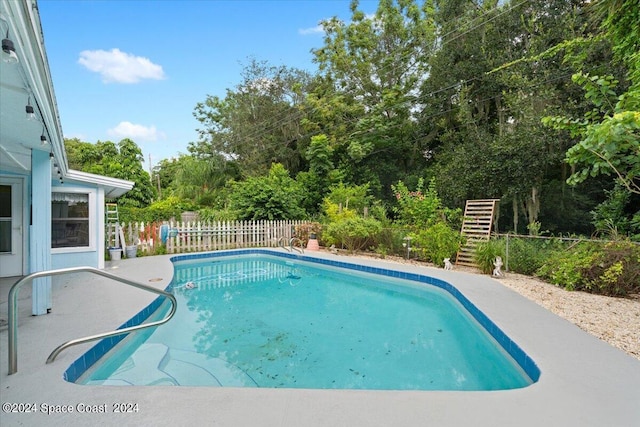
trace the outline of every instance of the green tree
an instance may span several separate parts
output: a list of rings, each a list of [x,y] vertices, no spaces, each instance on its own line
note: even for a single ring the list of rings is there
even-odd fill
[[[294,173],[303,170],[303,135],[301,129],[302,115],[300,111],[310,79],[308,73],[293,68],[269,66],[266,62],[252,59],[242,72],[243,81],[232,90],[228,89],[224,99],[216,96],[207,96],[206,100],[196,105],[194,115],[203,127],[199,129],[200,141],[190,144],[189,151],[199,157],[223,155],[234,160],[238,165],[242,174],[255,176],[267,173],[272,163],[280,163]]]
[[[423,87],[426,106],[421,120],[423,128],[432,134],[431,148],[435,162],[432,171],[439,185],[438,189],[445,203],[461,206],[466,198],[500,198],[505,211],[512,220],[515,231],[522,216],[528,224],[539,222],[541,214],[558,209],[569,211],[578,206],[574,193],[557,187],[569,173],[563,158],[566,150],[572,143],[570,136],[551,132],[539,123],[541,118],[553,111],[583,111],[583,105],[568,84],[568,78],[581,64],[568,49],[554,49],[558,42],[568,38],[589,36],[590,29],[579,2],[536,0],[509,3],[485,2],[479,7],[469,2],[451,0],[438,2],[436,21],[442,36],[440,48],[431,60],[431,72]],[[590,67],[600,68],[607,63],[607,54],[601,42],[595,43],[581,53]],[[553,207],[543,206],[545,201],[553,201]],[[544,191],[552,191],[554,198],[549,197]]]
[[[125,138],[118,143],[118,155],[115,159],[105,164],[105,175],[134,181],[135,184],[133,188],[118,199],[118,203],[125,206],[144,207],[149,205],[153,200],[155,196],[155,189],[151,183],[149,173],[143,169],[142,165],[144,161],[144,157],[140,148],[131,139]]]
[[[318,214],[320,211],[323,199],[329,191],[332,184],[339,181],[339,176],[332,163],[332,150],[327,136],[323,134],[311,137],[311,142],[306,152],[306,159],[309,164],[309,172],[299,172],[296,178],[305,190],[305,196],[303,204],[306,211],[311,215]]]
[[[325,33],[324,46],[313,51],[322,79],[310,101],[320,119],[328,119],[336,125],[331,129],[318,126],[335,146],[335,154],[341,157],[334,164],[343,171],[345,179],[356,184],[369,183],[375,194],[388,193],[389,185],[400,177],[424,165],[421,143],[414,133],[414,109],[420,109],[416,99],[417,90],[428,71],[425,59],[433,49],[435,35],[430,14],[430,1],[420,6],[413,0],[381,0],[374,17],[370,17],[358,9],[358,1],[351,1],[352,20],[347,24],[335,17],[322,22]]]
[[[593,177],[612,176],[618,187],[616,191],[608,193],[610,197],[595,209],[594,225],[601,230],[604,221],[611,227],[625,229],[628,220],[632,231],[640,216],[640,209],[628,214],[627,218],[619,218],[625,208],[624,204],[631,202],[629,197],[622,197],[619,190],[623,188],[636,199],[640,193],[640,29],[638,25],[640,18],[640,3],[633,0],[603,0],[595,3],[592,9],[595,13],[596,20],[600,19],[603,37],[611,41],[615,60],[626,69],[624,85],[620,85],[620,77],[610,74],[610,69],[605,73],[598,72],[590,73],[583,70],[573,75],[573,81],[583,89],[585,99],[591,103],[591,108],[581,117],[577,115],[559,115],[542,118],[545,124],[556,129],[568,130],[572,136],[580,138],[578,142],[566,152],[566,161],[573,169],[568,181],[572,185],[583,183]],[[612,218],[602,218],[603,213],[613,213],[610,207],[616,205],[618,210]],[[568,40],[565,44],[576,43],[576,40]]]
[[[176,158],[162,159],[153,167],[152,174],[152,182],[158,192],[158,197],[162,199],[173,195],[176,187],[175,180],[177,173],[181,166],[181,160],[183,156]]]
[[[418,230],[435,224],[439,222],[452,225],[459,229],[461,214],[460,210],[453,210],[445,207],[442,203],[437,193],[435,179],[431,180],[428,185],[424,185],[424,180],[420,179],[415,191],[410,191],[405,184],[401,181],[392,186],[397,202],[397,206],[393,208],[397,216],[397,223],[409,227],[414,230]]]
[[[155,189],[151,183],[149,174],[143,168],[144,157],[141,150],[133,140],[125,138],[116,145],[110,141],[103,142],[99,141],[95,144],[80,141],[77,139],[65,140],[70,167],[87,172],[135,182],[134,188],[122,196],[116,201],[123,206],[136,207],[144,207],[149,205],[155,196]]]
[[[238,219],[245,220],[270,220],[303,219],[306,214],[301,205],[303,198],[303,192],[301,187],[289,174],[282,164],[274,163],[267,176],[250,177],[243,181],[231,183],[232,190],[230,194],[230,209],[238,213]]]
[[[227,182],[232,179],[237,179],[239,175],[235,162],[229,162],[222,155],[212,156],[205,158],[198,158],[194,156],[185,156],[181,157],[180,166],[177,170],[175,177],[176,195],[182,198],[196,200],[198,204],[211,205],[214,200],[214,193],[218,190],[224,188]]]
[[[369,194],[369,184],[358,185],[347,185],[340,183],[331,187],[329,193],[324,200],[324,212],[328,217],[330,221],[343,217],[364,216],[365,209],[369,210],[378,203],[373,196]]]
[[[586,98],[593,102],[594,108],[585,114],[584,119],[551,118],[546,122],[557,127],[570,129],[573,133],[582,136],[581,141],[567,152],[567,162],[578,168],[570,178],[571,183],[583,182],[588,176],[596,176],[600,174],[612,174],[630,192],[640,194],[640,122],[640,29],[638,25],[640,18],[640,4],[633,0],[601,0],[594,5],[595,15],[602,18],[602,32],[611,40],[615,59],[626,67],[626,78],[629,83],[628,90],[622,90],[618,97],[615,90],[619,80],[611,74],[591,75],[585,72],[574,75],[574,81],[584,89]]]

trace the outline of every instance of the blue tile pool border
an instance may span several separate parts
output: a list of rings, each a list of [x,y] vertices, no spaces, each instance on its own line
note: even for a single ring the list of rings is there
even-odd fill
[[[510,338],[490,319],[468,299],[454,286],[443,280],[425,275],[328,259],[311,257],[299,254],[277,252],[269,249],[240,249],[182,255],[178,255],[170,258],[172,264],[181,261],[244,255],[267,255],[303,261],[351,270],[418,282],[438,287],[452,295],[470,314],[502,347],[524,371],[534,383],[538,381],[541,373],[537,365],[530,356]],[[103,339],[70,365],[63,376],[66,381],[76,382],[80,376],[105,354],[129,334],[125,334]],[[119,329],[140,324],[158,309],[165,297],[158,297],[154,301],[125,323]],[[170,290],[173,285],[173,279],[165,290]]]
[[[128,335],[128,333],[124,334],[105,338],[99,341],[71,364],[67,370],[63,374],[64,380],[75,383],[87,370]],[[159,296],[152,302],[126,322],[116,329],[122,329],[141,324],[157,310],[165,299],[163,296]]]

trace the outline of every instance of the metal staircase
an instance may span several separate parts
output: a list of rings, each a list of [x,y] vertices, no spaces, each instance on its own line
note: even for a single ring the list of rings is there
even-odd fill
[[[466,238],[466,244],[459,249],[456,258],[456,265],[477,267],[474,257],[476,247],[479,242],[489,240],[495,214],[498,205],[499,199],[483,199],[479,200],[467,200],[466,204],[461,232],[461,235]]]

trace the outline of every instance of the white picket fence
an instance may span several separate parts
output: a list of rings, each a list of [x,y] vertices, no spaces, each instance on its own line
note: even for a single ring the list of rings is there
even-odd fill
[[[224,221],[207,223],[199,222],[131,223],[122,225],[127,245],[137,245],[138,249],[144,252],[155,253],[158,245],[165,245],[167,253],[180,253],[210,251],[226,249],[262,247],[276,247],[280,238],[287,244],[295,232],[295,227],[306,223],[306,221],[291,221],[287,220],[273,221],[261,220],[263,221]]]

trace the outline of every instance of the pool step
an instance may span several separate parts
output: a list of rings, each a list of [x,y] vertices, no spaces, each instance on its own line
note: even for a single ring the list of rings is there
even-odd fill
[[[214,387],[219,386],[232,386],[247,387],[257,386],[254,380],[242,370],[231,364],[219,358],[210,358],[196,352],[172,349],[163,344],[155,343],[144,343],[109,378],[102,380],[93,380],[87,383],[91,385],[169,385],[202,386]]]
[[[104,380],[94,380],[87,384],[118,385],[179,385],[175,379],[158,369],[168,352],[168,348],[162,344],[143,344],[108,378]]]
[[[195,374],[198,369],[204,370],[215,379],[219,386],[232,386],[245,387],[257,386],[254,380],[242,370],[231,364],[219,358],[209,358],[202,354],[190,351],[170,349],[169,353],[171,358],[171,366],[164,367],[165,371],[169,373],[179,380],[181,385],[206,385],[210,386],[213,384],[197,384],[193,381],[200,382]]]

